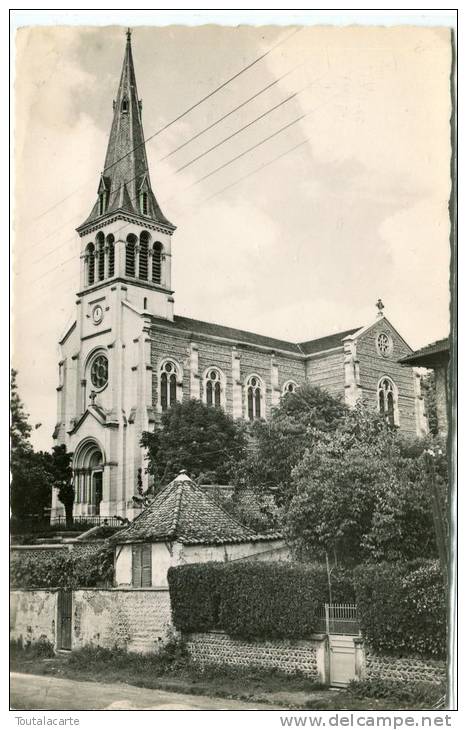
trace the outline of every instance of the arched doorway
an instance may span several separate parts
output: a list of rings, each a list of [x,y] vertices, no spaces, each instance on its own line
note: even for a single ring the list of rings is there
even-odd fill
[[[102,450],[96,441],[89,439],[79,445],[75,453],[74,470],[75,503],[78,513],[90,515],[100,515],[100,507],[103,496],[103,478],[104,460]]]

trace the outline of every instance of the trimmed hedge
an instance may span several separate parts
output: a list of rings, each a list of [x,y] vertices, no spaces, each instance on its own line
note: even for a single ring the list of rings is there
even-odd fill
[[[42,551],[38,550],[33,554],[24,554],[20,553],[10,560],[10,584],[12,588],[69,588],[104,587],[112,585],[114,569],[114,549],[106,545],[85,556],[81,552],[62,549],[53,551]]]
[[[384,563],[359,566],[354,572],[356,597],[362,633],[365,640],[376,653],[401,656],[419,655],[423,657],[444,658],[446,654],[447,634],[447,597],[443,575],[437,561],[420,560],[409,563]]]
[[[215,563],[193,564],[169,568],[168,577],[173,621],[177,629],[188,633],[222,629],[230,635],[245,638],[302,638],[314,633],[316,610],[328,600],[328,581],[325,566],[306,566],[281,562],[254,562],[240,561],[229,563]],[[333,574],[332,587],[334,601],[351,602],[355,599],[349,574],[340,573]]]

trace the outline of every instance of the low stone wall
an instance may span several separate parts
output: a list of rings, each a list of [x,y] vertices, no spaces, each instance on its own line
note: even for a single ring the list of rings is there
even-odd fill
[[[13,590],[10,594],[10,638],[14,641],[20,641],[25,646],[42,641],[47,641],[55,645],[56,635],[56,622],[57,590]]]
[[[275,669],[290,674],[298,672],[324,684],[326,680],[326,640],[323,635],[317,635],[309,640],[253,640],[249,641],[231,637],[223,632],[207,632],[191,634],[186,636],[187,646],[192,659],[202,666],[207,665],[224,665],[240,667],[259,667],[269,669]]]
[[[170,600],[168,589],[100,589],[73,590],[72,605],[72,650],[89,645],[111,648],[115,646],[131,651],[142,653],[155,651],[169,638],[172,630]],[[35,643],[41,640],[50,641],[55,647],[57,640],[56,630],[58,589],[52,590],[15,590],[11,592],[10,627],[10,635],[12,640],[21,640],[23,644]]]
[[[373,679],[380,678],[388,680],[432,682],[440,684],[446,682],[446,663],[440,660],[428,659],[423,659],[415,657],[396,657],[373,654],[370,649],[365,649],[363,665],[362,678],[367,679]]]

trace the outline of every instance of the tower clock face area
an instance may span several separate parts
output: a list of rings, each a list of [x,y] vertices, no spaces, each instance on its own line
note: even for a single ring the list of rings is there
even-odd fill
[[[91,315],[92,320],[95,325],[97,325],[101,323],[104,317],[104,313],[103,308],[100,304],[98,304],[93,307]]]

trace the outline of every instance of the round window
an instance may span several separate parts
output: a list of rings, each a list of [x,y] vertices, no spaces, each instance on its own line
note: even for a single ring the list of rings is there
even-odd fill
[[[90,372],[92,385],[97,389],[101,389],[105,387],[108,381],[108,361],[107,357],[103,354],[98,354],[95,358],[92,363]]]
[[[392,341],[389,335],[385,333],[380,333],[377,335],[377,339],[376,343],[378,352],[384,357],[388,357],[392,351]]]

